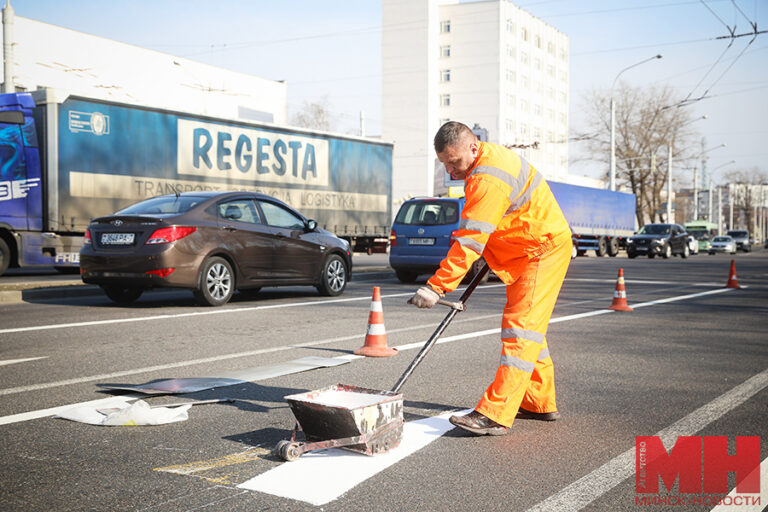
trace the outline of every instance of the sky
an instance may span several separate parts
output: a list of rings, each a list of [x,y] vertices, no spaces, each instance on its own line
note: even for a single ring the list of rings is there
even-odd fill
[[[703,136],[708,168],[715,183],[724,183],[724,172],[757,168],[768,175],[768,34],[741,37],[731,40],[716,37],[753,32],[753,22],[758,31],[768,29],[768,0],[521,0],[514,3],[570,37],[570,137],[584,130],[585,95],[593,90],[610,94],[611,85],[622,70],[659,53],[664,56],[623,72],[619,80],[632,87],[671,86],[680,99],[700,97],[706,90],[708,97],[689,106],[691,118],[708,117],[689,126]],[[332,114],[337,132],[358,133],[360,112],[364,112],[368,136],[381,133],[381,0],[11,0],[16,15],[275,80],[287,80],[289,116],[307,102],[324,102]],[[592,160],[578,141],[569,143],[572,173],[596,177],[606,172],[607,164]]]

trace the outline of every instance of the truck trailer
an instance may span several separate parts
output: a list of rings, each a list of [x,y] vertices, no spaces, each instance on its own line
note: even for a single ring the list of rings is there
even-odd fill
[[[238,121],[73,96],[56,89],[43,89],[29,93],[0,94],[0,275],[10,266],[52,266],[63,271],[77,269],[85,230],[92,218],[107,215],[138,201],[162,194],[192,191],[253,191],[275,196],[317,222],[322,227],[349,241],[354,252],[384,251],[388,242],[392,191],[392,143],[369,139],[270,124]]]
[[[547,181],[569,224],[574,235],[575,247],[578,255],[582,255],[588,250],[594,250],[597,256],[616,256],[620,249],[626,249],[626,239],[635,233],[635,218],[636,198],[634,194],[574,185],[551,181]]]

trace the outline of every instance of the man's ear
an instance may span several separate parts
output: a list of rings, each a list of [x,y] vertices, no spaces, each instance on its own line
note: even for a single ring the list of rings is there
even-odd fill
[[[476,157],[478,153],[479,149],[479,145],[477,141],[476,141],[472,143],[471,143],[470,147],[473,157]]]

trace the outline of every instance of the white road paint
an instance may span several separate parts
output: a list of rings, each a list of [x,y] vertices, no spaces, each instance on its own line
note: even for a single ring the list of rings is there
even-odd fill
[[[107,405],[115,399],[111,395],[110,397],[84,402],[60,406],[1,417],[0,418],[0,425],[10,424],[47,417],[54,416],[71,408],[81,406],[98,408]],[[140,398],[144,395],[134,394],[129,395],[121,395],[120,398],[128,401],[132,401]]]
[[[454,427],[448,420],[449,416],[455,414],[463,415],[471,410],[450,412],[417,421],[407,422],[404,426],[401,444],[393,450],[374,456],[368,456],[339,449],[330,449],[305,454],[296,461],[283,464],[239,485],[238,487],[302,501],[318,506],[328,503],[373,476],[426,446]]]
[[[635,447],[633,447],[531,508],[526,512],[549,512],[555,510],[559,512],[575,512],[584,508],[597,499],[634,474],[635,469]],[[665,447],[670,450],[679,436],[692,436],[768,387],[768,368],[672,424],[654,435],[660,437]]]
[[[731,503],[728,505],[722,504],[715,507],[711,512],[763,512],[768,504],[768,458],[766,458],[755,471],[760,471],[760,494],[741,494],[737,493],[735,488],[729,493],[723,503]],[[749,501],[735,501],[737,496],[744,497],[750,497]],[[759,501],[756,499],[759,495]]]
[[[2,366],[20,363],[38,360],[45,359],[49,356],[43,356],[41,357],[37,357],[27,358],[8,360],[4,360],[0,361],[0,366]]]

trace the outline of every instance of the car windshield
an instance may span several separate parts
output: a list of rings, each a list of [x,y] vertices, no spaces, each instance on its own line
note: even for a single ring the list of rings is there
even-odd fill
[[[717,236],[719,237],[715,237],[713,241],[716,242],[729,242],[732,240],[731,237],[721,236]]]
[[[649,224],[644,226],[637,234],[656,235],[665,235],[670,233],[670,225],[662,224]]]
[[[734,237],[747,237],[748,233],[747,231],[729,231],[728,234],[729,236]]]
[[[459,216],[459,204],[454,201],[437,201],[430,200],[426,201],[414,201],[404,204],[401,208],[395,220],[396,223],[408,225],[431,225],[452,224],[458,222]]]
[[[147,215],[178,214],[186,212],[206,199],[207,198],[196,196],[160,196],[137,203],[117,212],[120,215]]]

